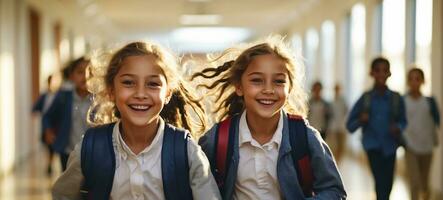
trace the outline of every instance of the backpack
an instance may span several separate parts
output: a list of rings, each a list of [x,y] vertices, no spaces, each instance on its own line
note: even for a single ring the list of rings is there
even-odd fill
[[[87,130],[84,136],[81,151],[81,169],[85,179],[81,189],[82,198],[95,200],[108,199],[112,188],[116,165],[114,147],[113,149],[112,134],[115,123],[113,123],[93,128]],[[189,169],[187,153],[187,142],[190,136],[185,130],[179,129],[168,124],[165,124],[163,143],[161,154],[163,187],[165,198],[169,200],[188,199],[192,199],[192,192],[189,180]]]
[[[293,115],[288,115],[289,127],[289,136],[291,147],[296,147],[296,149],[292,148],[291,155],[294,162],[294,166],[297,172],[298,180],[305,197],[313,197],[313,181],[314,177],[310,163],[310,154],[307,136],[307,125],[305,121],[301,116]],[[238,124],[231,124],[239,121],[235,119],[240,116],[236,115],[231,118],[226,119],[219,123],[217,128],[214,156],[214,160],[210,160],[212,169],[214,176],[222,194],[224,189],[224,184],[226,177],[226,169],[229,169],[230,162],[227,162],[227,158],[231,158],[233,153],[235,132],[235,128]]]

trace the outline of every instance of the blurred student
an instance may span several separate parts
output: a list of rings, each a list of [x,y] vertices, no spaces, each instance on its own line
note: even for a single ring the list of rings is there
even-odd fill
[[[43,117],[46,112],[51,105],[54,99],[55,95],[55,91],[53,91],[52,87],[53,77],[51,74],[47,79],[47,91],[46,91],[40,95],[38,99],[33,106],[32,111],[34,113],[40,113],[41,115],[41,140],[44,145],[47,149],[47,158],[48,156],[47,165],[47,175],[51,175],[52,171],[52,165],[51,165],[54,155],[54,151],[52,147],[49,143],[45,141],[44,136],[44,129],[45,131],[44,123],[44,119]]]
[[[330,107],[328,103],[323,99],[322,94],[322,90],[323,86],[322,86],[321,82],[317,81],[312,85],[311,92],[312,96],[310,100],[309,101],[309,107],[308,120],[310,123],[310,125],[317,129],[320,133],[323,139],[326,139],[329,122],[331,116]]]
[[[386,84],[387,79],[391,76],[390,68],[390,64],[388,60],[382,57],[378,57],[373,60],[371,64],[370,75],[374,80],[374,84],[373,89],[364,93],[353,106],[346,125],[351,134],[361,127],[363,128],[363,137],[362,142],[368,158],[371,170],[375,180],[375,185],[377,200],[387,200],[389,198],[393,183],[396,155],[396,151],[399,146],[404,143],[402,132],[407,125],[405,113],[405,107],[404,102],[399,93],[390,90]]]
[[[329,133],[327,141],[330,146],[336,160],[336,161],[340,161],[342,157],[345,148],[346,142],[346,133],[347,131],[345,125],[346,117],[348,110],[346,103],[341,93],[341,88],[339,84],[336,84],[334,88],[335,94],[334,100],[331,104],[331,118],[329,127],[328,131]]]
[[[80,141],[82,136],[88,127],[87,120],[87,113],[91,103],[91,96],[86,87],[86,68],[90,61],[85,58],[81,57],[71,63],[68,67],[69,80],[71,81],[74,87],[73,89],[60,89],[55,96],[54,101],[46,113],[44,117],[46,117],[45,122],[45,139],[47,143],[52,144],[54,151],[60,155],[63,172],[65,170],[69,154],[73,150],[75,145]]]
[[[406,166],[408,171],[410,187],[411,197],[412,200],[425,199],[425,200],[429,199],[429,173],[434,149],[438,144],[437,129],[440,122],[440,116],[436,101],[433,97],[427,97],[422,95],[421,88],[425,81],[424,72],[418,68],[411,68],[407,75],[407,83],[409,90],[405,96],[406,114],[408,122],[408,125],[405,130],[405,137],[407,146],[406,151]]]

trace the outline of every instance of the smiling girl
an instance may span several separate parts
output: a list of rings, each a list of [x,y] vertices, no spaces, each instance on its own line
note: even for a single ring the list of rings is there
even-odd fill
[[[134,42],[125,46],[113,54],[108,64],[101,66],[99,62],[92,62],[92,77],[89,81],[89,88],[95,96],[93,106],[89,112],[95,112],[94,124],[101,125],[90,129],[86,132],[82,141],[70,156],[67,169],[56,182],[53,188],[53,199],[77,199],[82,196],[89,199],[219,199],[219,193],[215,182],[211,174],[207,158],[186,129],[190,130],[193,135],[204,130],[205,122],[201,105],[194,99],[186,85],[178,75],[177,69],[178,65],[175,58],[157,45],[141,42]],[[192,110],[199,123],[193,123],[190,116]]]
[[[275,36],[239,51],[235,49],[226,50],[217,61],[222,60],[239,52],[235,58],[215,68],[208,68],[198,73],[194,74],[193,78],[201,78],[206,81],[213,80],[213,82],[201,85],[207,89],[216,96],[216,106],[215,113],[219,118],[219,122],[202,137],[199,142],[211,163],[212,171],[217,181],[223,199],[302,199],[306,198],[325,199],[345,199],[346,195],[340,175],[329,149],[316,130],[306,124],[301,116],[306,114],[306,93],[302,87],[303,74],[302,65],[298,64],[281,37]]]

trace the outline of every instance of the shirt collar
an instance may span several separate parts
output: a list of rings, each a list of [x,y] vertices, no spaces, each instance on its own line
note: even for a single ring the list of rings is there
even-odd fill
[[[119,120],[115,125],[113,131],[113,138],[116,138],[115,143],[116,141],[117,149],[117,150],[125,161],[129,155],[136,157],[136,156],[141,155],[158,148],[161,148],[163,139],[163,135],[165,126],[165,124],[162,118],[160,118],[159,122],[159,126],[156,135],[153,140],[152,143],[137,155],[136,155],[130,150],[129,146],[125,143],[123,139],[119,128],[121,121]]]
[[[246,111],[244,111],[241,116],[239,123],[239,145],[241,146],[246,143],[251,143],[251,144],[255,143],[260,144],[252,138],[251,132],[247,123],[246,118]],[[282,137],[283,121],[282,112],[280,112],[280,116],[277,127],[275,131],[271,140],[267,143],[261,146],[264,146],[268,144],[273,143],[277,145],[277,148],[279,148],[281,143]]]

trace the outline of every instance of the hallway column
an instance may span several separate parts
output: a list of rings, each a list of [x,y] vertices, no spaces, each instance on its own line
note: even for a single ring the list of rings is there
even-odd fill
[[[15,75],[14,68],[15,70],[14,55],[15,47],[14,43],[15,39],[15,27],[16,23],[15,12],[15,0],[0,0],[0,98],[0,173],[1,176],[9,172],[13,166],[15,155],[15,136],[16,132],[15,127],[15,86],[14,79]]]
[[[335,59],[334,64],[335,68],[334,79],[334,84],[338,83],[341,85],[342,91],[342,95],[344,95],[345,89],[345,84],[349,84],[347,79],[346,78],[346,59],[347,53],[346,55],[347,46],[346,48],[347,42],[347,26],[346,22],[347,18],[346,14],[345,14],[337,16],[334,20],[333,18],[333,22],[335,26]]]
[[[434,96],[438,99],[440,110],[442,113],[443,103],[443,72],[442,68],[443,64],[443,50],[442,52],[443,44],[443,2],[440,0],[433,0],[433,19],[432,44],[432,50],[431,55],[432,61],[432,92]],[[433,168],[431,174],[431,186],[433,191],[437,192],[439,196],[434,199],[441,199],[443,196],[443,175],[442,171],[443,165],[443,133],[442,122],[440,122],[439,135],[440,142],[438,147],[439,151],[434,155],[434,161]]]
[[[366,8],[366,46],[365,53],[366,61],[365,72],[369,75],[369,65],[373,58],[380,55],[382,47],[381,41],[382,23],[382,0],[366,0],[365,6]],[[370,87],[371,81],[370,77],[366,75],[365,84],[366,88]]]

